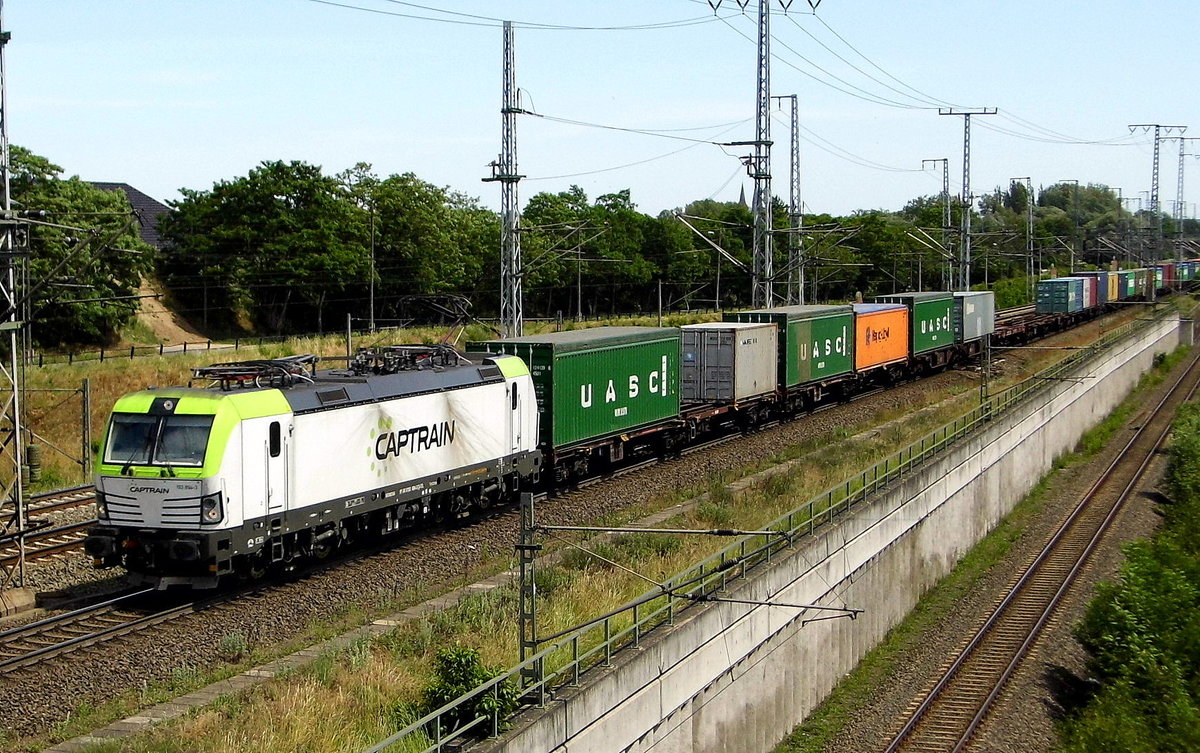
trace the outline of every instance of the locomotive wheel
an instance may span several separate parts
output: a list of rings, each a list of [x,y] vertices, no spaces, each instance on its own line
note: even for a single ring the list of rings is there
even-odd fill
[[[268,568],[268,563],[265,558],[260,555],[258,556],[252,556],[248,558],[248,566],[246,570],[247,576],[253,580],[260,580],[267,574]]]

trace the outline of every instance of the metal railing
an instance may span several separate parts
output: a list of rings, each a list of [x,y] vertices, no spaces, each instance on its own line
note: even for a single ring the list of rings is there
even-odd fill
[[[1162,309],[1150,320],[1135,320],[1108,331],[1090,345],[1072,353],[1036,375],[993,394],[970,411],[835,486],[763,528],[783,535],[749,535],[675,576],[657,588],[581,628],[559,636],[533,656],[450,703],[422,717],[363,753],[405,749],[425,753],[444,750],[447,745],[477,739],[481,733],[496,738],[506,722],[497,711],[482,714],[451,731],[444,720],[459,717],[461,708],[487,697],[497,702],[505,685],[521,683],[523,675],[538,678],[522,687],[526,704],[541,708],[559,687],[576,685],[587,669],[609,665],[616,652],[636,645],[654,628],[672,623],[677,612],[726,588],[731,579],[741,579],[754,569],[765,564],[799,537],[811,534],[966,437],[980,427],[1049,388],[1117,342],[1165,317],[1169,310]],[[486,704],[497,709],[498,703]]]

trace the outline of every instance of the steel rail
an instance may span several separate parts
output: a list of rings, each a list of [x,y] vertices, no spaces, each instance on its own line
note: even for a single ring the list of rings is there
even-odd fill
[[[62,526],[37,529],[25,535],[25,561],[40,559],[51,555],[79,549],[84,539],[82,535],[96,523],[95,519],[68,524]],[[2,550],[14,553],[0,556],[0,565],[9,565],[16,562],[20,555],[15,546],[4,546]],[[62,537],[73,537],[67,541],[58,541],[51,543],[43,543]]]
[[[1200,385],[1195,380],[1200,355],[1196,355],[1179,378],[1106,469],[1087,492],[1002,600],[909,717],[907,722],[886,748],[886,753],[895,753],[903,747],[936,704],[940,702],[950,684],[995,630],[1019,596],[1024,594],[1035,576],[1044,572],[1043,568],[1084,512],[1092,508],[1092,500],[1112,478],[1121,464],[1126,461],[1135,445],[1144,438],[1155,420],[1161,416],[1169,403],[1190,399]],[[1170,420],[1164,426],[1097,528],[1093,533],[1052,596],[992,687],[988,694],[950,750],[961,753],[998,698],[1004,686],[1034,643],[1103,535],[1140,479],[1170,430]],[[1191,377],[1193,381],[1185,398],[1177,400],[1183,385]]]
[[[0,673],[5,673],[75,649],[91,645],[168,619],[183,607],[150,615],[126,618],[120,616],[117,610],[127,603],[152,593],[152,588],[121,595],[105,601],[0,632],[0,653],[8,655],[0,656]],[[68,637],[55,637],[54,633],[86,626],[88,622],[103,619],[108,621],[121,620],[118,624],[108,625],[95,630],[85,627],[90,632]],[[31,650],[16,649],[14,654],[14,647],[23,644],[45,644]]]
[[[91,503],[95,500],[95,485],[84,485],[75,487],[43,492],[32,496],[29,501],[28,513],[32,515],[69,509]]]

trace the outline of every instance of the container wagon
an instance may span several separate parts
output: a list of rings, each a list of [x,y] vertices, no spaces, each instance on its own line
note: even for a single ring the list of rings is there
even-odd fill
[[[530,366],[540,417],[540,438],[546,466],[558,484],[583,476],[625,459],[627,453],[670,452],[679,442],[681,431],[679,379],[681,344],[678,328],[600,327],[590,329],[470,343],[468,349],[518,356]]]
[[[1096,280],[1095,291],[1096,305],[1102,305],[1117,300],[1116,282],[1117,278],[1114,273],[1110,273],[1106,271],[1078,272],[1072,276]]]
[[[901,304],[908,309],[909,339],[909,354],[920,369],[939,368],[949,363],[952,357],[955,341],[953,321],[954,301],[953,294],[949,292],[908,292],[874,297],[876,303]]]
[[[906,368],[909,355],[909,311],[907,305],[896,303],[856,303],[851,305],[854,311],[855,329],[854,357],[856,373],[863,379],[876,379],[894,371],[896,364]]]
[[[786,410],[796,412],[817,402],[854,372],[854,312],[850,305],[795,305],[768,309],[727,312],[722,316],[726,321],[772,323],[776,326],[778,338],[777,380],[783,394],[782,401]]]
[[[1037,286],[1036,305],[1036,313],[1040,314],[1063,313],[1077,313],[1083,309],[1083,278],[1075,278],[1067,277],[1039,281]]]
[[[774,396],[778,385],[776,364],[778,356],[777,330],[773,323],[729,322],[716,322],[681,326],[680,394],[681,402],[736,405],[768,396]]]
[[[1134,298],[1138,295],[1137,282],[1137,274],[1132,270],[1124,270],[1119,272],[1115,273],[1118,278],[1118,294],[1117,299],[1122,301]]]
[[[1085,310],[1094,308],[1099,305],[1098,284],[1098,280],[1094,277],[1087,276],[1078,278],[1083,281],[1082,290],[1082,298],[1081,309]]]
[[[953,317],[954,321],[954,335],[956,344],[962,357],[970,357],[981,351],[983,338],[995,333],[995,310],[994,293],[990,291],[960,291],[953,293],[954,299]]]

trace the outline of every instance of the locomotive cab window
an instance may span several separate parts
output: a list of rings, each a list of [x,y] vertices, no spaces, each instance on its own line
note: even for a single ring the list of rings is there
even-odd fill
[[[271,457],[278,457],[281,452],[281,426],[279,422],[272,422],[269,427],[269,452]]]
[[[181,415],[155,416],[140,414],[114,414],[110,425],[108,445],[105,452],[105,462],[123,465],[202,466],[213,419],[212,415]]]
[[[105,461],[109,463],[130,464],[149,464],[155,429],[158,421],[154,416],[131,414],[114,414],[111,421],[108,444],[105,455]]]

